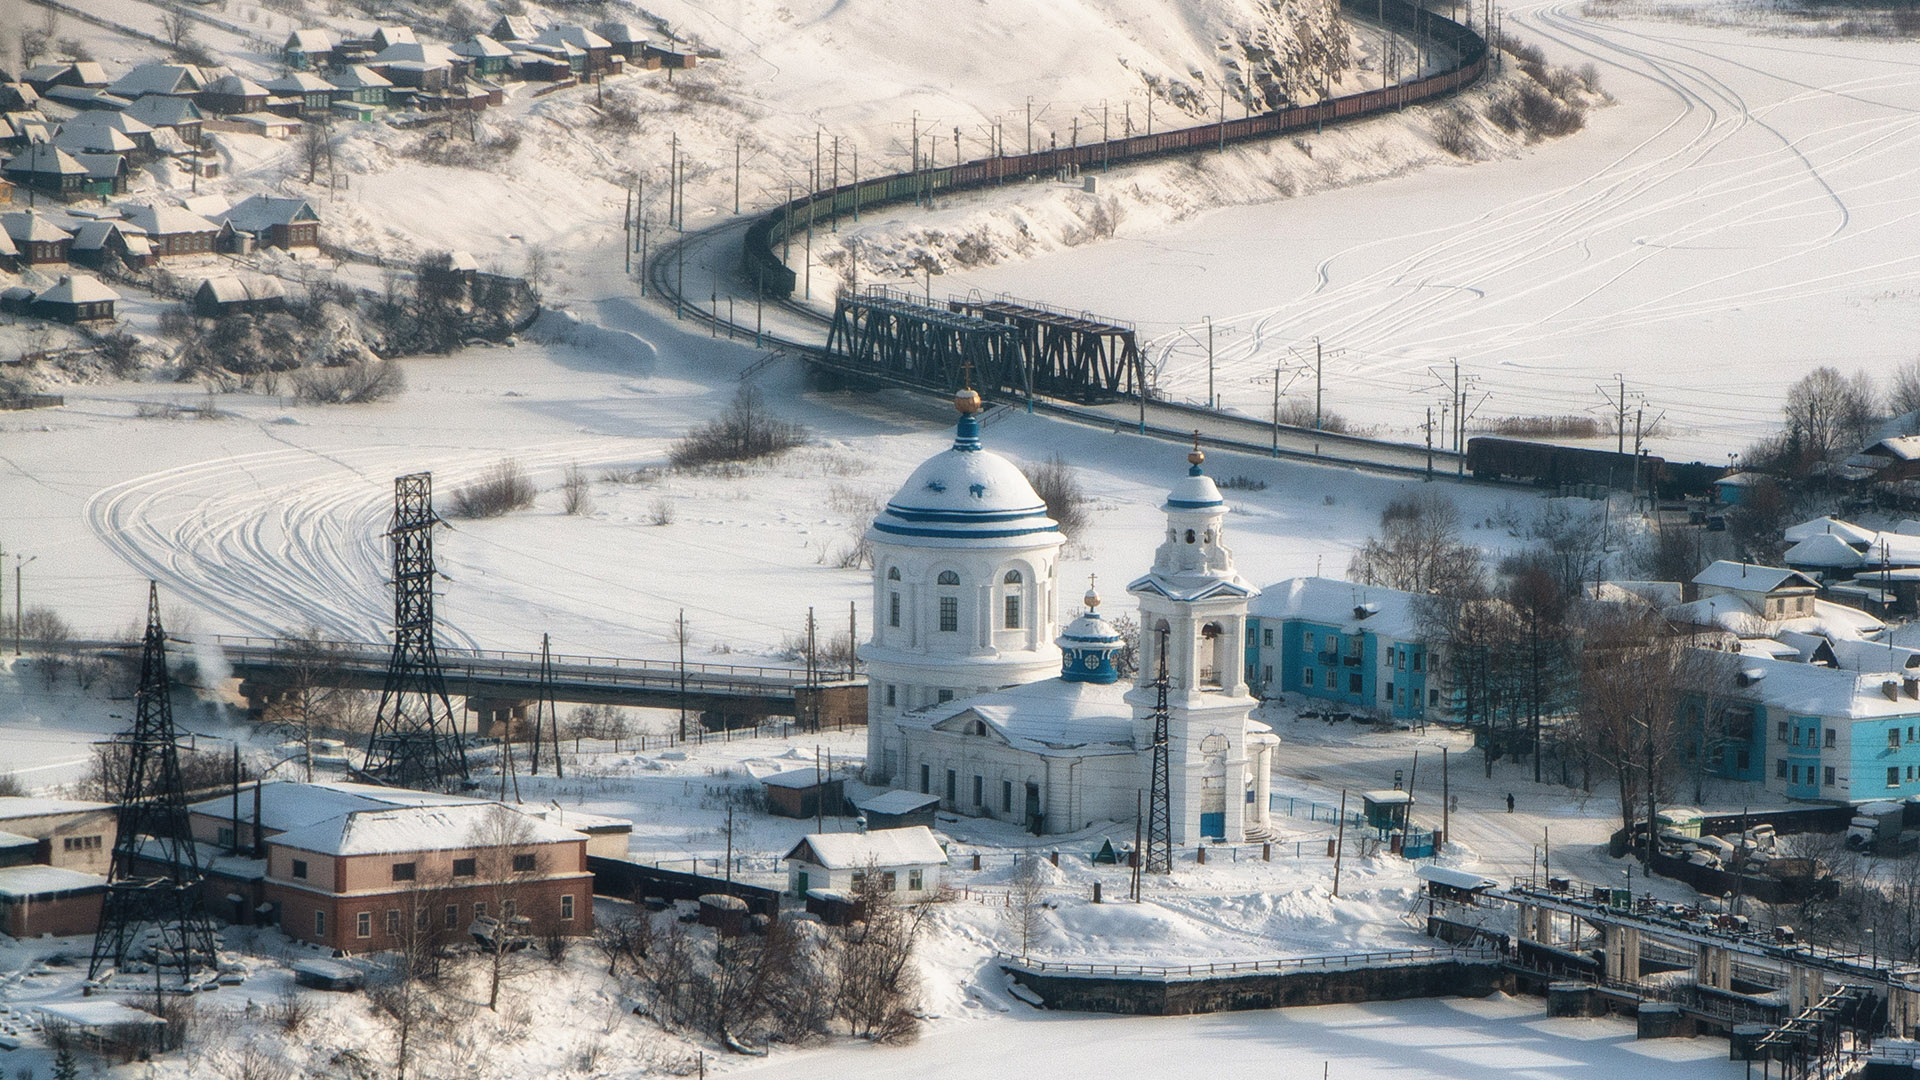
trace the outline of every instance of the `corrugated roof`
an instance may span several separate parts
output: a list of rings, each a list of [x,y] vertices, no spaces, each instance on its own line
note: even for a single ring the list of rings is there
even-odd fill
[[[472,847],[491,827],[492,815],[498,812],[513,814],[527,825],[525,844],[541,844],[584,841],[584,835],[518,812],[501,804],[472,803],[456,805],[420,806],[360,810],[269,838],[270,845],[341,856],[463,849]]]
[[[1780,588],[1804,587],[1818,589],[1818,582],[1799,571],[1719,559],[1694,577],[1693,584],[1742,591],[1769,593]]]

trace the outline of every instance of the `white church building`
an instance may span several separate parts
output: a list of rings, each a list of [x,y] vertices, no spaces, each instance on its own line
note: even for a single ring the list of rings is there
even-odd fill
[[[876,518],[868,534],[874,554],[874,637],[859,650],[869,675],[868,781],[938,796],[942,811],[1014,821],[1040,834],[1074,832],[1100,821],[1131,821],[1148,791],[1164,650],[1171,831],[1174,844],[1255,839],[1267,829],[1269,774],[1278,737],[1249,715],[1255,706],[1239,659],[1254,587],[1236,573],[1222,533],[1227,508],[1196,449],[1166,501],[1167,530],[1149,572],[1127,586],[1140,605],[1139,669],[1131,686],[1122,685],[1113,661],[1125,643],[1099,612],[1100,598],[1089,590],[1084,611],[1057,638],[1059,527],[1018,467],[982,446],[977,418],[981,399],[969,389],[955,399],[960,416],[954,445],[921,465]]]

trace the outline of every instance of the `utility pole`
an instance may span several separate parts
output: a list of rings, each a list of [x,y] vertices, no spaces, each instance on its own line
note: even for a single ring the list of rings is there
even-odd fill
[[[1216,408],[1214,372],[1214,334],[1210,314],[1205,317],[1207,328],[1208,389],[1207,409]]]
[[[1442,768],[1443,791],[1442,796],[1442,807],[1443,823],[1441,833],[1441,843],[1445,843],[1450,836],[1450,797],[1449,774],[1448,747],[1442,746],[1443,763]]]
[[[1341,801],[1336,836],[1334,873],[1332,891],[1333,898],[1339,898],[1339,884],[1344,846],[1345,807],[1347,800],[1347,791],[1343,788],[1341,794]]]
[[[1274,383],[1272,405],[1272,454],[1276,459],[1278,455],[1280,383],[1281,368],[1276,366],[1274,377]]]
[[[831,228],[833,232],[837,233],[838,227],[838,189],[840,185],[840,165],[839,148],[840,138],[837,134],[832,140],[832,195],[830,201]]]
[[[1316,358],[1315,362],[1316,378],[1315,401],[1315,430],[1322,430],[1323,414],[1323,378],[1324,374],[1322,341],[1316,336],[1315,341]]]
[[[631,275],[633,245],[631,241],[633,230],[633,193],[630,188],[626,193],[627,199],[626,207],[623,213],[623,230],[625,237],[623,244],[623,251],[625,262],[625,272]]]
[[[740,202],[742,159],[741,137],[736,136],[735,145],[734,194],[734,212],[737,216],[740,212]]]
[[[1030,94],[1026,100],[1026,151],[1027,155],[1033,154],[1032,133],[1032,108],[1033,100]]]
[[[679,740],[684,744],[687,734],[687,682],[686,659],[687,632],[684,608],[681,608],[677,620],[677,634],[679,650],[679,695],[680,699]]]
[[[24,566],[38,560],[36,556],[24,557],[16,553],[15,596],[15,657],[22,656],[22,570]]]
[[[1226,89],[1223,82],[1220,90],[1219,99],[1219,152],[1224,152],[1225,131],[1224,127],[1225,119],[1225,103]]]
[[[673,225],[676,221],[675,211],[678,194],[678,186],[676,178],[678,173],[677,130],[670,134],[670,158],[668,183],[669,191],[668,224]]]
[[[1426,409],[1426,421],[1423,427],[1425,433],[1426,455],[1426,478],[1431,479],[1433,472],[1433,411],[1430,405]]]

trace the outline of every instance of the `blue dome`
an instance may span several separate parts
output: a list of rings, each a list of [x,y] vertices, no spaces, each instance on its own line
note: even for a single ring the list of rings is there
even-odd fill
[[[1088,611],[1070,624],[1057,640],[1063,654],[1061,678],[1067,682],[1114,683],[1120,677],[1113,660],[1125,643],[1123,637],[1096,611],[1101,599],[1091,589],[1086,596]]]
[[[954,446],[925,461],[908,479],[873,522],[873,529],[890,537],[952,539],[1001,539],[1059,532],[1058,524],[1047,515],[1047,508],[1020,469],[1010,461],[982,447],[976,418],[970,414],[961,416]]]

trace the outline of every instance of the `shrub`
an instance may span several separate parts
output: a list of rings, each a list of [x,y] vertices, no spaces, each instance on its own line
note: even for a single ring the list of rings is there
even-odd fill
[[[377,402],[396,396],[405,389],[404,375],[395,361],[389,359],[374,361],[357,361],[343,366],[304,369],[295,376],[295,394],[300,401],[313,404],[353,404]]]
[[[1316,410],[1313,405],[1302,399],[1284,401],[1279,411],[1278,421],[1281,425],[1312,429],[1316,427]],[[1320,409],[1318,419],[1318,429],[1338,433],[1349,431],[1349,425],[1343,416],[1330,410]]]
[[[805,426],[778,418],[768,410],[760,393],[752,386],[742,386],[722,414],[694,428],[671,448],[668,459],[678,469],[710,464],[754,460],[798,447],[809,440]]]
[[[564,512],[569,515],[582,515],[591,513],[592,507],[587,477],[577,463],[568,466],[562,484]]]
[[[1439,113],[1434,119],[1432,134],[1438,146],[1455,157],[1469,159],[1476,158],[1479,144],[1472,132],[1471,116],[1463,107],[1456,105]]]
[[[467,518],[489,518],[528,508],[533,504],[535,491],[532,482],[517,462],[506,459],[497,463],[479,480],[456,489],[452,497],[452,511],[457,516]]]
[[[1036,493],[1046,505],[1049,516],[1059,524],[1061,531],[1070,537],[1078,538],[1091,523],[1086,497],[1072,468],[1057,454],[1044,462],[1024,467],[1023,471]]]

